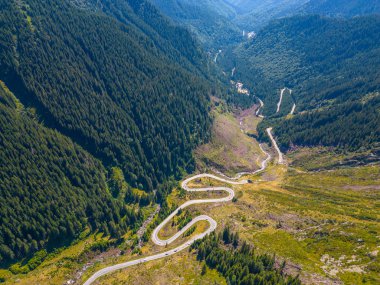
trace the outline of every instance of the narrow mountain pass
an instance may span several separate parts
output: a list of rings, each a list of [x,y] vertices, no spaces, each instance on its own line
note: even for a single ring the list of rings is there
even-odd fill
[[[250,182],[247,180],[238,180],[244,175],[250,174],[251,175],[257,174],[263,171],[267,168],[268,163],[272,158],[270,154],[265,151],[260,144],[261,151],[267,156],[266,159],[261,162],[261,168],[251,173],[245,172],[239,173],[234,177],[229,177],[223,174],[220,175],[224,178],[215,175],[206,173],[193,176],[188,178],[181,183],[181,187],[185,190],[189,192],[224,191],[228,193],[228,196],[216,199],[209,199],[189,200],[183,204],[174,211],[159,225],[155,229],[152,234],[152,241],[157,245],[162,246],[166,246],[172,243],[186,232],[190,228],[199,221],[207,221],[211,226],[204,232],[192,238],[183,244],[173,249],[161,253],[146,257],[141,258],[101,269],[91,276],[83,285],[89,285],[99,278],[107,274],[139,264],[173,255],[187,248],[197,240],[201,239],[212,232],[217,228],[217,222],[212,218],[206,215],[201,215],[195,218],[182,229],[169,239],[163,240],[158,237],[158,234],[163,227],[181,210],[192,205],[208,203],[221,203],[230,202],[235,196],[234,190],[228,187],[215,187],[193,188],[189,187],[188,183],[194,180],[198,180],[202,178],[210,178],[215,180],[233,185],[243,185]]]

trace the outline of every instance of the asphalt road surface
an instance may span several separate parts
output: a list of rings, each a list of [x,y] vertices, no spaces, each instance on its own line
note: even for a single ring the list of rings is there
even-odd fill
[[[261,168],[255,172],[249,173],[245,172],[239,173],[234,177],[232,178],[220,173],[221,177],[211,174],[206,173],[193,176],[183,181],[181,185],[184,190],[191,192],[218,191],[224,191],[228,194],[226,197],[213,199],[208,199],[190,200],[184,203],[173,212],[159,225],[155,229],[152,234],[152,240],[156,245],[165,246],[173,242],[189,229],[191,226],[200,221],[207,221],[210,225],[208,229],[203,233],[193,237],[189,240],[176,248],[157,254],[118,264],[101,269],[91,276],[83,285],[89,285],[102,276],[103,276],[112,272],[150,261],[160,259],[177,253],[187,248],[198,239],[201,239],[216,229],[218,223],[213,219],[206,215],[201,215],[196,217],[182,229],[169,239],[163,240],[157,236],[160,231],[178,212],[180,210],[195,204],[212,203],[223,203],[231,201],[235,195],[233,189],[226,187],[215,187],[193,188],[189,187],[188,183],[194,180],[198,180],[202,178],[209,178],[232,185],[242,185],[249,182],[246,180],[238,180],[244,175],[251,174],[256,174],[265,170],[270,159],[271,159],[271,155],[264,150],[260,144],[260,148],[267,157],[261,164]],[[283,157],[271,133],[271,127],[267,131],[270,138],[279,155],[279,163],[283,163]]]

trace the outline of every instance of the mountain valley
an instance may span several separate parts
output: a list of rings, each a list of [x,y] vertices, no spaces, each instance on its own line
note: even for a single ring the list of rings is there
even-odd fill
[[[290,0],[271,1],[239,0],[0,0],[0,284],[248,284],[380,284],[380,215],[380,1]]]

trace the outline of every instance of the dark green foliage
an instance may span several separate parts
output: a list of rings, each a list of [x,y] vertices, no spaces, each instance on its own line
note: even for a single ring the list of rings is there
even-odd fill
[[[192,217],[190,216],[186,216],[183,220],[182,218],[179,224],[178,223],[178,228],[179,230],[185,227],[192,219]]]
[[[253,96],[248,96],[245,94],[241,94],[233,90],[233,92],[227,93],[226,98],[226,103],[227,101],[228,105],[233,106],[244,109],[248,109],[248,108],[252,107],[253,104],[258,103],[258,99]]]
[[[157,49],[163,52],[162,56],[168,57],[182,67],[194,72],[198,71],[207,76],[206,68],[206,58],[198,44],[192,37],[189,31],[171,23],[170,20],[162,16],[158,10],[148,1],[144,0],[91,0],[92,8],[96,10],[100,10],[108,15],[110,15],[119,21],[125,24],[135,26],[140,32],[145,34],[150,39]]]
[[[20,98],[26,104],[37,107],[38,113],[47,124],[68,136],[98,158],[107,166],[117,165],[122,169],[126,179],[132,186],[151,191],[171,175],[181,177],[183,170],[191,171],[194,167],[191,151],[199,142],[207,139],[210,122],[207,110],[209,89],[206,82],[197,75],[197,65],[201,69],[201,57],[188,33],[173,26],[160,16],[152,6],[146,5],[144,1],[113,2],[107,1],[97,1],[101,9],[89,6],[85,9],[79,9],[65,1],[52,0],[45,3],[35,0],[29,0],[24,10],[19,7],[20,1],[1,1],[2,11],[1,17],[2,27],[0,35],[0,77]],[[174,59],[183,64],[192,74],[173,62]],[[125,8],[117,14],[115,8]],[[184,54],[188,45],[191,51]],[[171,42],[165,39],[171,37]]]
[[[191,248],[197,250],[197,257],[199,261],[205,261],[207,266],[218,271],[227,279],[227,283],[232,285],[269,284],[285,284],[289,285],[294,284],[301,284],[297,276],[295,278],[284,275],[280,267],[280,270],[276,269],[274,265],[275,261],[274,258],[266,254],[261,255],[255,254],[253,248],[243,241],[238,249],[234,249],[225,246],[223,242],[225,234],[236,236],[228,231],[224,230],[222,234],[218,236],[214,233],[207,236],[202,240],[199,240],[194,243]]]
[[[229,60],[225,63],[230,66],[237,65],[237,75],[250,88],[251,92],[262,98],[265,103],[264,114],[280,120],[264,121],[260,126],[261,139],[265,136],[265,126],[274,125],[276,134],[282,147],[326,145],[354,150],[365,147],[369,148],[375,143],[379,142],[378,128],[379,114],[375,106],[377,101],[372,101],[362,104],[362,98],[372,92],[380,91],[380,16],[371,16],[355,18],[349,20],[324,18],[319,16],[298,16],[275,21],[261,31],[254,40],[237,48],[233,54],[228,54]],[[292,95],[285,91],[280,113],[275,114],[282,87],[288,87],[293,90]],[[296,115],[293,119],[284,121],[282,117],[290,113],[293,102],[297,104],[296,113],[308,112],[302,115]],[[237,56],[236,62],[230,59]]]
[[[293,119],[285,120],[278,120],[267,122],[259,127],[262,134],[266,125],[271,124],[275,126],[274,130],[280,144],[284,148],[289,148],[293,146],[323,145],[336,147],[340,149],[355,151],[359,149],[368,149],[380,144],[380,97],[378,93],[377,96],[365,102],[356,101],[343,103],[318,111],[309,112],[295,116]]]
[[[230,231],[229,227],[225,227],[227,228],[224,228],[222,236],[223,240],[225,244],[230,244],[232,240],[232,235]]]
[[[286,17],[303,14],[317,14],[335,17],[352,17],[377,13],[380,13],[380,0],[296,0],[225,0],[228,2],[236,6],[236,10],[240,15],[233,22],[243,29],[257,31],[267,25],[271,20]]]
[[[25,109],[5,87],[2,83],[0,89],[0,190],[0,263],[9,262],[30,255],[43,248],[51,248],[72,240],[87,227],[98,229],[118,237],[131,225],[141,218],[138,214],[133,211],[125,209],[120,202],[113,200],[110,194],[106,191],[105,178],[105,170],[99,162],[70,140],[60,134],[41,125],[35,118],[33,110]],[[34,269],[42,259],[41,255],[37,255],[30,262],[29,269]]]
[[[335,17],[351,17],[368,14],[380,13],[380,0],[370,0],[372,1],[364,0],[314,0],[310,1],[301,8],[300,11],[301,12],[312,14],[320,14]]]
[[[239,242],[239,238],[238,233],[233,233],[231,232],[229,227],[225,227],[222,233],[222,238],[224,243],[227,244],[232,244],[234,247],[235,248],[238,246]]]
[[[225,46],[239,42],[242,38],[242,33],[240,30],[232,21],[236,14],[235,8],[222,0],[205,0],[201,1],[195,0],[153,0],[152,2],[157,5],[164,14],[187,27],[196,34],[201,43],[208,49],[210,49],[215,52]],[[214,53],[210,56],[214,58]]]
[[[237,48],[228,58],[236,58],[236,62],[229,62],[228,65],[236,65],[236,76],[241,79],[251,90],[255,94],[264,99],[266,105],[264,111],[267,116],[275,112],[281,88],[286,87],[293,89],[293,97],[297,104],[297,111],[306,109],[315,108],[327,103],[327,100],[345,100],[358,97],[378,89],[380,85],[380,16],[372,16],[356,18],[348,20],[340,20],[325,18],[318,16],[298,16],[274,21],[259,33],[256,39]],[[282,108],[283,115],[290,112],[291,106]]]
[[[183,235],[183,237],[187,237],[194,233],[196,229],[196,226],[193,226],[189,228]]]
[[[199,76],[207,71],[203,65],[205,58],[187,31],[172,24],[160,15],[154,7],[145,1],[82,1],[80,9],[71,1],[39,1],[35,0],[15,1],[0,0],[0,78],[29,109],[20,108],[15,98],[2,86],[0,101],[1,141],[1,168],[0,263],[9,262],[32,254],[42,248],[51,248],[73,240],[86,226],[117,238],[130,226],[137,226],[142,215],[133,208],[123,206],[124,201],[145,206],[153,202],[153,193],[135,197],[123,183],[124,179],[133,186],[150,191],[158,187],[156,200],[162,202],[171,189],[171,176],[178,178],[186,171],[190,171],[195,167],[191,152],[196,145],[207,138],[210,121],[208,114],[208,84]],[[123,179],[110,179],[109,188],[111,193],[106,192],[105,171],[101,163],[80,147],[100,159],[106,167],[120,166]],[[37,117],[47,126],[57,130],[50,130],[39,123]]]
[[[299,8],[305,3],[305,0],[275,0],[277,1],[269,0],[225,0],[237,6],[237,9],[240,15],[235,20],[236,24],[241,28],[250,31],[257,31],[267,25],[271,20],[281,18],[288,16],[293,15],[298,12]]]
[[[178,230],[180,230],[186,226],[192,219],[192,217],[191,213],[187,210],[186,210],[183,212],[181,208],[180,210],[177,214],[178,217],[176,221],[173,220],[172,225],[172,227],[177,226]]]

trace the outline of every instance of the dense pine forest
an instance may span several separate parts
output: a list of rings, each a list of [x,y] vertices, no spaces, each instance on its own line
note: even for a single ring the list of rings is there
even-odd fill
[[[236,48],[231,56],[226,57],[230,62],[225,63],[231,67],[236,66],[236,77],[241,79],[258,96],[265,99],[267,107],[265,111],[267,115],[273,114],[279,98],[279,89],[286,87],[293,89],[293,96],[298,106],[301,110],[319,107],[323,104],[328,104],[329,100],[357,98],[377,89],[379,85],[379,69],[380,17],[376,16],[359,17],[347,20],[326,18],[319,16],[297,16],[274,21],[260,32],[256,38]],[[291,112],[284,109],[282,115]]]
[[[293,104],[296,104],[296,115],[285,121],[279,119],[277,124],[266,120],[261,126],[262,131],[266,125],[275,124],[275,132],[279,137],[280,144],[285,148],[299,145],[308,146],[324,145],[350,149],[369,148],[379,140],[377,99],[366,100],[379,90],[380,82],[380,56],[380,17],[376,15],[349,19],[334,19],[311,15],[313,16],[298,16],[274,21],[258,33],[257,37],[224,55],[224,63],[229,68],[236,67],[235,78],[242,78],[253,94],[263,99],[265,103],[264,114],[273,118],[280,118],[289,114]],[[280,111],[275,113],[280,96],[280,89],[285,87],[292,89],[292,93],[285,92]]]
[[[168,28],[155,26],[162,31],[174,31],[170,36],[176,47],[156,33],[149,37],[139,30],[148,24],[143,23],[138,14],[125,10],[119,11],[131,14],[134,21],[142,24],[138,27],[120,16],[120,21],[97,10],[76,8],[67,1],[51,1],[44,3],[37,1],[4,1],[7,13],[1,16],[6,29],[2,29],[1,42],[1,78],[27,105],[36,106],[45,122],[65,134],[84,147],[108,166],[117,165],[121,167],[127,179],[132,185],[150,191],[171,175],[181,175],[181,169],[190,170],[194,168],[191,152],[195,145],[206,139],[210,123],[207,112],[209,90],[206,83],[193,69],[203,68],[188,33],[182,30],[191,52],[185,55],[180,32],[171,27],[169,22],[162,21]],[[193,70],[192,74],[173,62],[166,54],[178,55],[178,59],[188,62],[187,66]],[[141,13],[150,13],[148,9],[142,11],[136,6],[140,4],[145,8],[143,1],[131,1],[131,10],[137,10]],[[152,17],[143,17],[153,21],[157,15],[152,12]],[[147,29],[147,33],[155,33],[152,29]],[[177,52],[164,52],[166,48]],[[111,5],[105,0],[103,6]]]
[[[94,229],[99,229],[116,237],[121,236],[130,225],[134,225],[140,218],[138,212],[124,207],[121,202],[114,200],[107,190],[105,179],[105,171],[100,162],[68,138],[63,136],[56,131],[48,129],[40,124],[33,109],[25,109],[1,81],[0,88],[0,120],[1,124],[0,141],[1,152],[0,179],[1,194],[0,221],[0,263],[12,261],[29,255],[46,247],[51,248],[75,238],[87,227]]]
[[[242,38],[242,34],[240,30],[232,21],[236,14],[234,7],[225,1],[221,0],[193,1],[195,0],[153,0],[152,2],[157,5],[163,13],[179,23],[180,23],[190,29],[197,37],[201,43],[206,49],[215,52],[224,46],[239,43]]]
[[[276,268],[274,257],[266,254],[260,255],[254,252],[254,248],[243,241],[240,241],[237,233],[232,233],[227,227],[220,234],[213,233],[201,240],[196,241],[191,248],[196,250],[197,254],[197,259],[204,262],[210,268],[215,269],[223,275],[227,279],[227,284],[236,285],[265,284],[281,284],[294,285],[301,284],[297,277],[287,277],[282,271],[286,265],[283,262],[280,268]]]
[[[361,15],[380,13],[380,0],[370,0],[372,1],[364,0],[349,0],[351,1],[343,0],[314,0],[310,1],[301,7],[300,12],[312,14],[318,14],[325,15],[333,17],[353,17]]]
[[[302,113],[290,119],[285,120],[281,119],[268,120],[260,125],[260,134],[265,138],[265,128],[269,126],[275,126],[275,132],[278,137],[278,142],[284,150],[297,146],[330,146],[342,151],[353,151],[373,149],[380,147],[380,93],[374,93],[369,95],[362,100],[346,102],[319,110]]]
[[[162,16],[154,6],[144,0],[116,1],[40,1],[36,0],[14,1],[0,0],[0,78],[2,82],[1,97],[1,193],[0,262],[5,263],[28,256],[37,251],[71,241],[87,227],[118,237],[129,228],[135,228],[141,218],[139,211],[126,204],[148,205],[155,200],[153,190],[158,190],[156,200],[163,201],[168,191],[166,181],[178,178],[194,169],[193,149],[200,143],[207,140],[211,121],[208,114],[210,88],[208,73],[207,59],[190,33]],[[121,170],[124,186],[122,196],[114,178],[114,169]],[[136,196],[131,187],[136,187],[150,194]]]
[[[168,197],[183,177],[197,170],[193,152],[199,145],[209,142],[212,135],[212,117],[218,115],[215,110],[228,112],[231,118],[245,109],[254,112],[259,98],[264,101],[263,116],[254,135],[258,142],[270,142],[265,129],[272,126],[276,141],[284,152],[306,146],[327,146],[338,153],[362,152],[376,160],[380,147],[380,15],[367,15],[380,12],[379,1],[231,0],[0,0],[0,268],[16,278],[33,270],[47,258],[81,242],[85,243],[80,260],[67,275],[71,274],[100,251],[115,250],[115,255],[148,253],[140,246],[149,240],[152,230],[177,207]],[[260,253],[226,228],[193,243],[191,250],[203,265],[202,273],[213,268],[230,284],[300,284],[299,278],[284,273],[285,263],[280,264],[275,256]],[[171,225],[181,229],[192,220],[193,212],[187,211]],[[250,95],[238,93],[236,82],[241,82],[250,90]],[[276,112],[280,90],[287,86],[280,109]],[[182,236],[191,238],[199,229],[194,226]],[[241,119],[239,134],[245,132]],[[93,238],[93,244],[87,247],[87,241]],[[253,118],[255,130],[259,119]],[[0,283],[6,280],[0,273]]]

